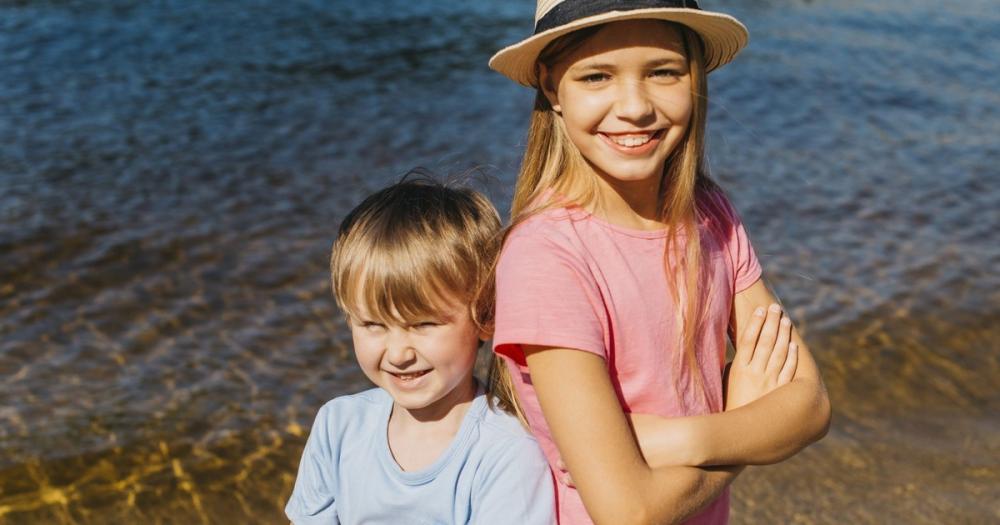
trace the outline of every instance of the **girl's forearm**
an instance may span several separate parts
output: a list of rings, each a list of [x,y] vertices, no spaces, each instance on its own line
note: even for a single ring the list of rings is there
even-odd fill
[[[605,361],[598,356],[579,350],[525,346],[525,355],[541,408],[554,440],[591,518],[596,523],[676,523],[689,518],[713,501],[738,472],[739,468],[699,468],[684,466],[653,468],[641,457],[608,374]]]
[[[672,466],[653,469],[652,474],[668,480],[659,484],[661,488],[646,494],[647,504],[641,506],[646,509],[646,513],[640,514],[634,523],[684,523],[695,516],[718,498],[725,489],[736,477],[743,470],[744,466],[712,467],[705,468]],[[669,486],[671,490],[661,490],[665,486]],[[619,519],[613,523],[623,523]]]
[[[705,415],[670,418],[640,414],[629,415],[643,456],[651,467],[670,465],[755,465],[776,463],[788,458],[825,435],[830,420],[830,405],[823,386],[811,378],[798,378],[749,404],[730,411]]]

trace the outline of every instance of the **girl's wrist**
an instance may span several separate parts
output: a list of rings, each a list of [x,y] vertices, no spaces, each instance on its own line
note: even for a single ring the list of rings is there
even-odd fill
[[[706,459],[702,445],[704,440],[695,419],[691,417],[679,417],[671,418],[642,414],[629,414],[641,451],[648,465],[652,468],[672,466],[698,466]]]
[[[701,428],[697,423],[697,417],[681,417],[673,419],[673,444],[677,452],[675,460],[681,465],[688,466],[702,466],[707,459],[704,447],[706,436],[702,435]]]

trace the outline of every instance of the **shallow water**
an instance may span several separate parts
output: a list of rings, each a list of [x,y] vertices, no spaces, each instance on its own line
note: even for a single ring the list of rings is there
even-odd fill
[[[528,32],[535,3],[523,0],[461,2],[39,1],[0,1],[0,456],[0,523],[279,522],[313,413],[327,399],[368,385],[351,358],[347,336],[327,288],[327,254],[337,223],[359,198],[418,164],[452,176],[471,170],[503,208],[518,164],[531,95],[485,68],[492,51]],[[837,414],[826,439],[782,465],[749,469],[735,484],[733,523],[980,523],[1000,521],[1000,364],[997,341],[1000,337],[1000,96],[997,92],[1000,15],[989,0],[945,4],[920,0],[868,1],[704,2],[736,14],[751,28],[752,44],[735,63],[712,75],[711,158],[713,171],[739,206],[771,281],[804,330],[825,375]]]

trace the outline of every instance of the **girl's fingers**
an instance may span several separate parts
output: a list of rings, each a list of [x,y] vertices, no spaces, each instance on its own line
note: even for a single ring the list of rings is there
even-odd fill
[[[763,325],[753,353],[753,357],[750,362],[750,366],[760,372],[764,372],[777,339],[781,315],[781,309],[779,305],[775,304],[771,304],[767,311],[767,315]]]
[[[766,366],[766,372],[776,378],[785,363],[788,353],[791,331],[791,321],[786,315],[779,321],[779,328],[772,354]]]
[[[752,315],[748,324],[741,335],[737,344],[736,354],[734,360],[744,366],[749,364],[753,356],[760,332],[765,320],[765,309],[759,306]]]
[[[788,384],[794,377],[797,366],[798,354],[798,345],[793,342],[789,344],[787,359],[778,375],[778,385]]]

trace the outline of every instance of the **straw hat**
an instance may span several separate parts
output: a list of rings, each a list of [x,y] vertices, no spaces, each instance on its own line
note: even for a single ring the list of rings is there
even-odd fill
[[[491,68],[526,86],[537,86],[536,61],[541,51],[551,42],[561,36],[583,28],[616,21],[639,19],[658,19],[683,24],[696,32],[704,42],[706,70],[711,71],[731,61],[748,42],[748,32],[745,26],[731,15],[701,10],[695,0],[538,0],[535,18],[535,30],[532,36],[497,52],[488,62]]]

